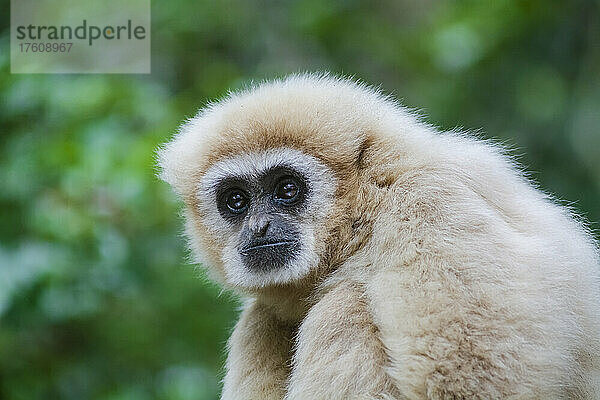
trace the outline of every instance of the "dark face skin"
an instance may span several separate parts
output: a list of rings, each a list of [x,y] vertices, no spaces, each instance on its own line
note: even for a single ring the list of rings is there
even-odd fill
[[[257,179],[249,181],[241,178],[234,178],[223,180],[217,190],[217,207],[222,217],[236,227],[239,233],[239,241],[238,250],[244,263],[249,269],[265,271],[282,268],[297,256],[300,249],[300,216],[304,208],[308,190],[305,178],[294,170],[283,167],[277,167],[268,171]]]

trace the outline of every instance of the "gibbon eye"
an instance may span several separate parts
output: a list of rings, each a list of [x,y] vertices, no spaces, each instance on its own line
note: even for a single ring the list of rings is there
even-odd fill
[[[300,192],[300,187],[298,183],[294,179],[290,177],[286,177],[281,180],[278,184],[275,191],[274,198],[288,204],[294,202],[298,199]]]
[[[235,189],[231,191],[227,194],[225,202],[229,210],[234,213],[243,213],[247,209],[249,201],[247,195],[243,191]]]

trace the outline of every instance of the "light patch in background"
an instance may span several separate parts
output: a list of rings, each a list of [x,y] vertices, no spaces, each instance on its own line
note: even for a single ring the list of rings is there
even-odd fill
[[[11,73],[150,73],[150,0],[106,1],[107,2],[72,0],[11,0]]]
[[[181,400],[188,399],[207,399],[214,398],[210,395],[217,391],[218,385],[216,377],[208,371],[200,364],[193,364],[189,365],[171,365],[160,373],[155,381],[156,389],[160,398]]]
[[[483,51],[483,47],[480,39],[477,33],[470,27],[466,24],[457,24],[440,31],[435,37],[434,41],[435,55],[435,61],[439,68],[448,72],[455,72],[469,67],[481,58]]]

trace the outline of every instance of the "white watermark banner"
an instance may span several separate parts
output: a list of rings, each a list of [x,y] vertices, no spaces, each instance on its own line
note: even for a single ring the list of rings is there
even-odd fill
[[[11,0],[11,73],[150,73],[150,0]]]

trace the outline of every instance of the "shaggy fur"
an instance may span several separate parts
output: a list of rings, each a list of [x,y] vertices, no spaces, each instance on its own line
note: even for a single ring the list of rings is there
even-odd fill
[[[186,202],[187,234],[193,250],[221,283],[247,297],[240,319],[231,337],[222,399],[265,399],[600,399],[600,329],[599,252],[589,232],[568,210],[531,185],[497,146],[457,132],[438,133],[391,99],[362,84],[326,76],[302,75],[259,85],[210,105],[183,125],[178,135],[158,152],[162,176]],[[233,168],[249,156],[268,159],[268,153],[301,154],[325,169],[326,182],[335,181],[335,191],[314,233],[315,255],[310,268],[274,281],[245,283],[227,261],[227,238],[215,233],[216,221],[205,184],[216,165]],[[317,182],[315,192],[327,191]]]

